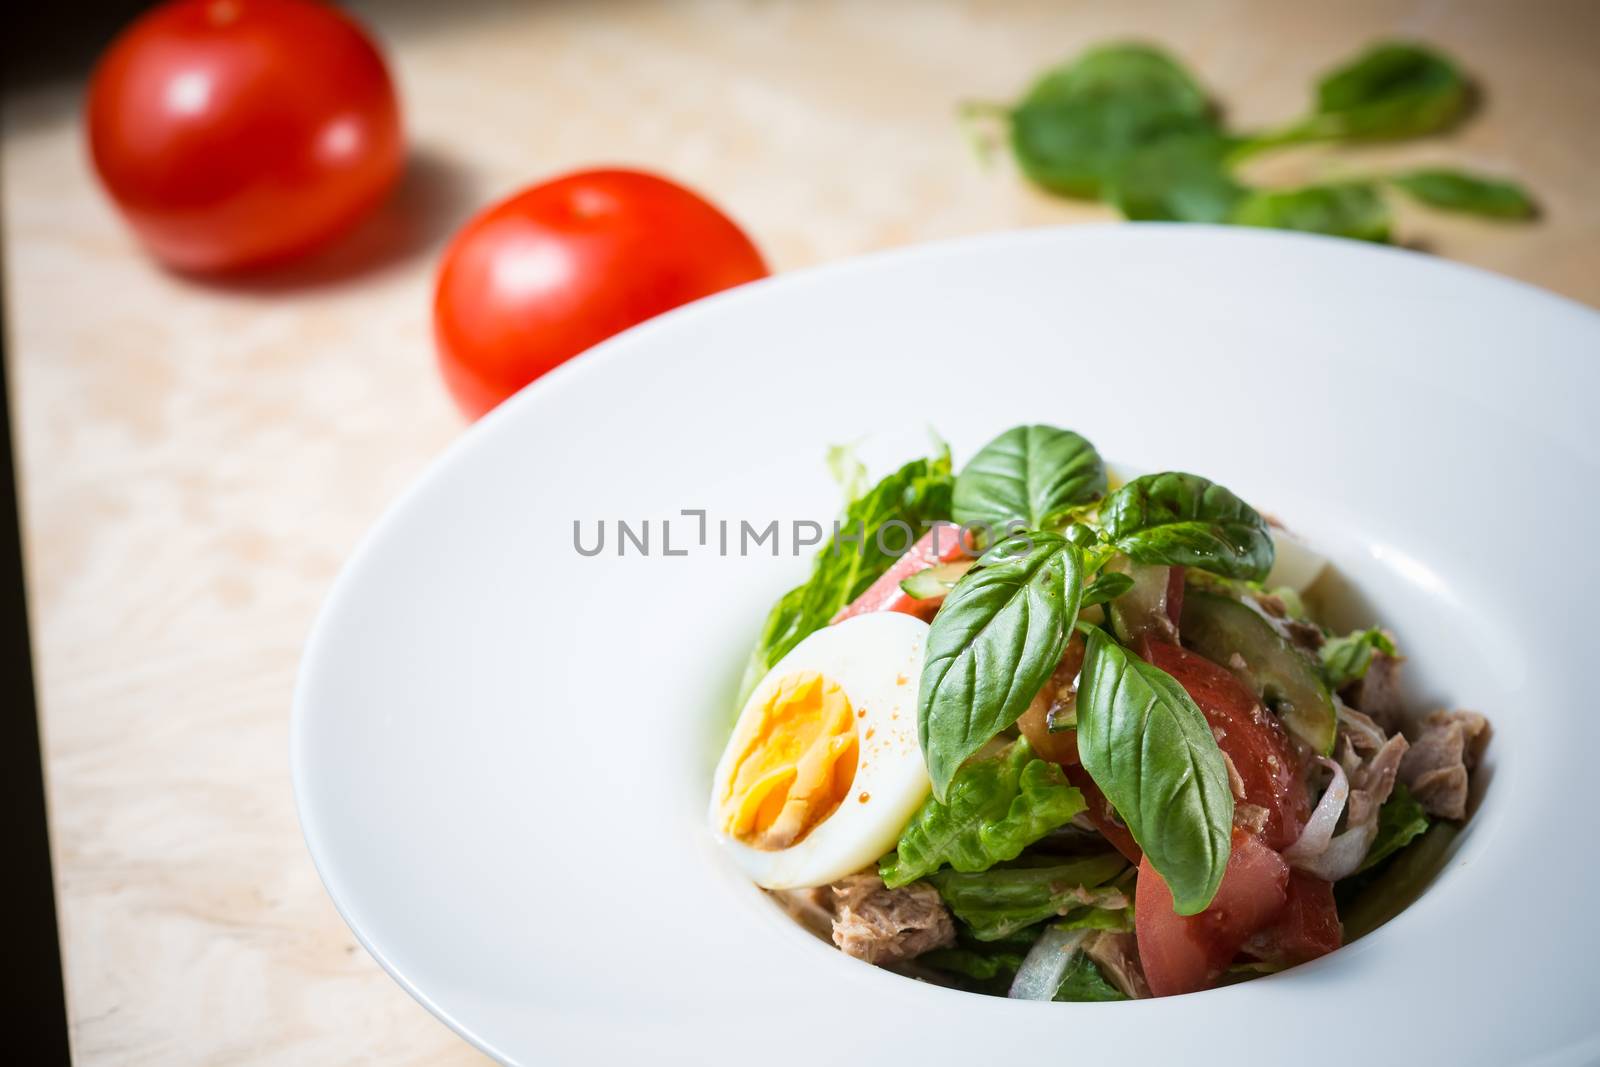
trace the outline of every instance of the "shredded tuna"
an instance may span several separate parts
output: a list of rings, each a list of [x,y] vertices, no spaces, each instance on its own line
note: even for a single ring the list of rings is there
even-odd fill
[[[1374,650],[1364,677],[1352,683],[1342,691],[1347,701],[1387,732],[1394,732],[1401,720],[1403,709],[1401,701],[1399,675],[1403,659]]]
[[[876,872],[861,872],[832,885],[833,902],[832,941],[847,954],[877,965],[910,959],[932,949],[954,945],[955,926],[936,889],[922,882],[893,889],[886,888]]]
[[[1488,722],[1482,715],[1468,711],[1437,711],[1428,716],[1420,733],[1399,765],[1399,778],[1428,813],[1457,820],[1465,818],[1470,772],[1477,764],[1490,737]]]
[[[1099,931],[1084,941],[1084,951],[1101,969],[1106,978],[1127,996],[1134,999],[1149,998],[1151,994],[1139,960],[1135,936],[1128,932]]]

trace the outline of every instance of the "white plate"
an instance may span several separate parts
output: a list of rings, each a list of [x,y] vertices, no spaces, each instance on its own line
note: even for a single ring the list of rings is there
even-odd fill
[[[1592,975],[1600,944],[1594,859],[1600,720],[1594,689],[1600,315],[1541,292],[1425,256],[1328,239],[1199,227],[1123,226],[1013,233],[898,252],[758,284],[664,316],[559,369],[472,430],[392,509],[340,577],[308,646],[294,708],[293,773],[305,836],[330,893],[361,941],[414,996],[485,1051],[512,1062],[859,1063],[989,1063],[1020,1053],[1085,1062],[1226,1062],[1291,1055],[1299,1062],[1593,1062],[1600,1054]],[[830,519],[838,500],[821,461],[826,445],[864,436],[886,462],[909,457],[935,426],[962,459],[996,432],[1028,420],[1074,427],[1129,467],[1202,471],[1288,521],[1327,550],[1409,652],[1418,704],[1466,705],[1488,713],[1496,730],[1486,796],[1448,867],[1416,906],[1368,938],[1284,975],[1177,999],[1104,1005],[1015,1003],[921,985],[846,958],[789,923],[718,854],[703,825],[707,788],[741,663],[770,602],[808,570],[805,556],[720,557],[716,520]],[[580,557],[572,523],[654,519],[650,555]],[[705,549],[679,510],[704,508],[712,524]],[[671,546],[689,555],[663,556],[659,520],[676,515]]]

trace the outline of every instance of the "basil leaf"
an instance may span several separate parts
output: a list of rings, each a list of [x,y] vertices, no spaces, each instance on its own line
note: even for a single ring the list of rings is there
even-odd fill
[[[1458,121],[1470,107],[1469,83],[1453,62],[1435,51],[1405,42],[1391,42],[1375,45],[1345,65],[1324,76],[1318,84],[1315,111],[1300,127],[1299,139],[1382,139],[1414,137],[1441,131]]]
[[[948,450],[942,455],[910,462],[881,480],[869,491],[848,503],[837,534],[817,555],[809,581],[785,593],[769,612],[746,670],[739,700],[741,705],[766,672],[806,636],[828,624],[836,613],[871,585],[898,558],[879,545],[879,534],[891,522],[905,523],[919,537],[926,523],[946,519],[950,514],[953,480]],[[906,539],[901,531],[893,527],[882,539],[891,548],[900,548]]]
[[[1257,190],[1237,201],[1228,220],[1237,225],[1282,229],[1379,242],[1388,241],[1390,231],[1389,210],[1374,186],[1366,181],[1306,187],[1292,190]]]
[[[1261,581],[1271,570],[1275,551],[1266,523],[1258,513],[1225,488],[1199,476],[1175,471],[1137,477],[1109,496],[1100,515],[1107,539],[1131,558],[1142,563],[1191,566],[1232,578]]]
[[[969,927],[974,937],[982,941],[995,941],[1043,920],[1102,902],[1122,906],[1127,900],[1121,890],[1100,888],[1124,869],[1127,863],[1116,852],[1044,866],[993,868],[984,872],[939,871],[926,880],[936,888],[953,914]]]
[[[1105,493],[1107,484],[1104,463],[1092,444],[1074,432],[1037,425],[1015,427],[986,444],[961,470],[953,490],[953,515],[958,523],[1008,533],[1018,524],[1028,529],[1043,529],[1067,510],[1095,501]]]
[[[1024,175],[1037,184],[1062,196],[1097,197],[1125,159],[1140,147],[1180,132],[1206,132],[1216,128],[1208,100],[1189,74],[1166,54],[1144,45],[1120,44],[1090,50],[1074,61],[1048,73],[1033,86],[1011,115],[1011,144]]]
[[[1104,571],[1086,588],[1082,598],[1080,608],[1109,602],[1120,597],[1132,589],[1135,583],[1131,575],[1117,571]]]
[[[976,872],[1017,857],[1026,846],[1066,823],[1088,806],[1079,791],[1068,783],[1060,766],[1035,757],[1026,739],[1019,739],[998,757],[968,761],[955,773],[944,804],[930,796],[903,831],[896,850],[880,862],[880,874],[889,889],[905,885],[947,865],[959,871]]]
[[[1330,690],[1337,690],[1365,676],[1375,652],[1382,652],[1391,656],[1397,655],[1397,649],[1389,636],[1377,626],[1366,630],[1328,639],[1318,651],[1324,680]]]
[[[1226,159],[1234,142],[1217,131],[1170,136],[1131,153],[1118,169],[1111,184],[1110,199],[1129,220],[1222,223],[1229,221],[1239,203],[1247,194],[1246,188],[1233,178]]]
[[[1388,181],[1420,202],[1439,209],[1502,219],[1531,219],[1537,215],[1537,208],[1529,194],[1519,185],[1513,182],[1478,176],[1457,170],[1437,169],[1423,169],[1391,177]]]
[[[1233,802],[1223,758],[1203,714],[1175,678],[1131,655],[1099,629],[1090,629],[1078,696],[1078,747],[1083,766],[1103,792],[1171,890],[1178,914],[1197,914],[1209,905],[1221,880],[1229,856]]]
[[[1425,811],[1403,784],[1396,783],[1389,798],[1379,810],[1377,834],[1357,873],[1372,869],[1382,861],[1403,848],[1429,828],[1430,821]]]
[[[937,800],[946,801],[950,783],[960,765],[997,734],[1014,723],[1059,662],[1081,596],[1081,550],[1056,534],[1028,533],[997,544],[953,588],[930,627],[919,693],[919,740]]]
[[[1127,996],[1106,980],[1098,965],[1084,952],[1080,951],[1072,959],[1053,999],[1058,1002],[1109,1002],[1127,1000]]]

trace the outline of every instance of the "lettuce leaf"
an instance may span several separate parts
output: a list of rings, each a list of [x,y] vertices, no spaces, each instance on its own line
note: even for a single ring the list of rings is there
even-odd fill
[[[1422,807],[1402,784],[1397,783],[1388,799],[1378,811],[1378,832],[1368,853],[1357,873],[1368,870],[1404,847],[1429,828],[1430,821]]]
[[[1106,979],[1098,966],[1086,953],[1079,951],[1070,964],[1053,999],[1057,1001],[1096,1002],[1121,1001],[1129,998]]]
[[[1080,908],[1123,909],[1131,902],[1119,887],[1104,885],[1127,866],[1122,857],[1115,852],[1081,859],[1066,860],[1046,866],[1019,866],[994,868],[981,872],[940,871],[927,878],[953,913],[979,941],[996,941],[1050,917],[1065,916]]]
[[[894,563],[897,556],[883,550],[878,534],[890,522],[906,523],[919,538],[925,530],[924,523],[950,518],[953,478],[948,447],[938,455],[909,462],[847,505],[836,534],[817,555],[808,581],[784,594],[769,613],[745,672],[738,702],[741,706],[766,672],[808,635],[825,626],[840,609],[856,598]],[[890,547],[901,548],[906,539],[897,526],[881,539]]]
[[[1006,951],[992,952],[962,948],[934,949],[915,958],[918,964],[980,982],[986,982],[1009,977],[1022,965],[1023,953]]]
[[[1324,677],[1330,689],[1337,690],[1365,676],[1376,651],[1391,656],[1397,655],[1397,649],[1389,635],[1376,626],[1368,629],[1329,639],[1318,652]]]
[[[946,864],[960,872],[978,872],[1018,856],[1026,846],[1066,823],[1087,807],[1080,791],[1068,783],[1060,766],[1035,757],[1026,739],[1019,739],[997,756],[970,760],[955,773],[944,804],[930,796],[903,831],[896,850],[880,862],[880,874],[889,888],[902,886],[937,871]]]

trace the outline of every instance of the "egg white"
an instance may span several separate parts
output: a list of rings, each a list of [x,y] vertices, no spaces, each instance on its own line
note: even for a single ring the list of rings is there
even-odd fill
[[[826,885],[872,864],[894,847],[902,830],[931,790],[917,738],[917,696],[929,626],[906,613],[882,612],[854,617],[811,634],[768,672],[741,711],[739,725],[759,714],[783,677],[812,670],[840,685],[854,712],[859,748],[855,777],[841,805],[801,840],[781,851],[756,850],[720,832],[719,804],[737,757],[731,739],[713,775],[710,820],[714,831],[740,867],[756,884],[769,889],[795,889]]]

